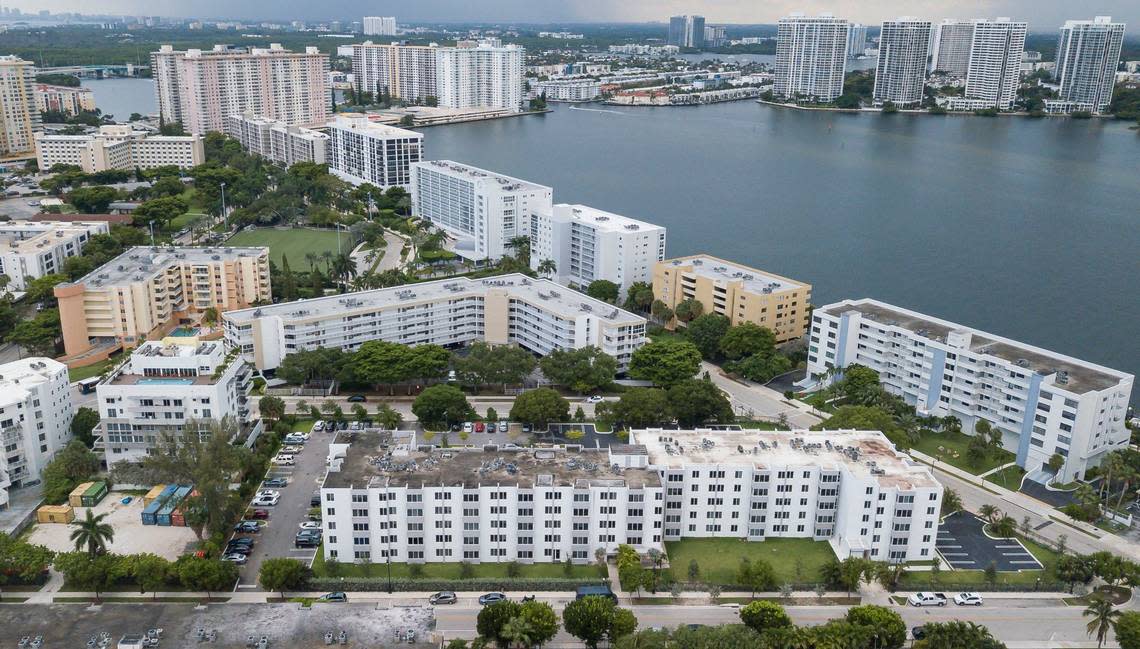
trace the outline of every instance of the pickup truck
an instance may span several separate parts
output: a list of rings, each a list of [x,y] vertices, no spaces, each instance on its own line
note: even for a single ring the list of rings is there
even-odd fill
[[[918,592],[909,596],[907,601],[909,605],[918,607],[923,606],[946,606],[948,601],[946,595],[942,593],[926,592]]]

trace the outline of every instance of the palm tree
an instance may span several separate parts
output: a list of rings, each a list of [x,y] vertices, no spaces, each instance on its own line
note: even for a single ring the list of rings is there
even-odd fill
[[[1095,597],[1090,603],[1083,613],[1084,616],[1093,618],[1086,625],[1087,634],[1091,636],[1095,635],[1098,643],[1098,649],[1104,645],[1110,629],[1114,629],[1117,621],[1121,614],[1120,611],[1115,610],[1114,605],[1106,599],[1101,597]]]
[[[533,630],[527,620],[521,616],[512,618],[504,624],[500,632],[501,636],[505,639],[509,640],[513,644],[525,648],[533,647]]]
[[[1123,483],[1116,506],[1116,510],[1119,511],[1125,496],[1131,487],[1133,481],[1140,475],[1131,465],[1123,464],[1119,476]]]
[[[1000,514],[1000,510],[996,506],[987,503],[979,507],[978,513],[986,522],[991,524],[995,522]]]
[[[310,273],[315,267],[315,265],[319,257],[316,253],[310,251],[305,253],[304,258],[308,263],[310,267]]]
[[[543,259],[538,265],[536,270],[541,275],[552,275],[557,271],[557,267],[555,261],[551,259]]]
[[[74,544],[76,551],[81,551],[85,546],[90,557],[94,557],[106,551],[106,544],[114,540],[114,531],[111,525],[103,522],[109,513],[94,515],[92,509],[87,509],[86,518],[78,523],[72,523],[75,528],[70,535],[70,539]]]
[[[1017,524],[1013,516],[1003,515],[991,524],[991,531],[997,536],[1001,538],[1012,538],[1016,532]]]

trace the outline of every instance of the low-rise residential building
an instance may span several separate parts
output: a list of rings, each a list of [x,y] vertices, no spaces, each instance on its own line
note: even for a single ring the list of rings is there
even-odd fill
[[[702,305],[704,313],[716,313],[728,317],[733,325],[750,322],[771,330],[779,343],[798,339],[806,333],[810,322],[811,285],[707,255],[696,255],[662,261],[656,264],[653,274],[654,297],[673,309],[684,300],[693,299]]]
[[[103,125],[96,133],[88,135],[64,135],[36,133],[35,144],[38,163],[41,169],[48,169],[57,164],[77,165],[86,173],[93,173],[109,170],[147,169],[164,166],[192,167],[205,163],[203,138],[197,135],[179,136],[152,135],[145,131],[136,131],[129,125]]]
[[[582,205],[557,204],[549,213],[537,212],[532,216],[530,228],[531,248],[531,269],[538,270],[547,260],[555,262],[555,271],[550,277],[562,284],[585,288],[597,280],[608,280],[620,285],[623,294],[633,282],[651,282],[654,266],[665,259],[666,231],[664,227]]]
[[[828,541],[839,558],[858,557],[893,563],[933,559],[943,489],[927,467],[898,452],[882,433],[875,431],[817,431],[767,432],[752,430],[706,431],[650,429],[630,432],[629,447],[610,447],[611,462],[621,467],[647,467],[659,473],[665,490],[664,538],[666,542],[689,538],[738,538],[756,542],[771,538],[805,538]]]
[[[4,448],[0,456],[0,511],[8,507],[10,489],[37,484],[41,479],[42,469],[71,438],[70,426],[74,413],[67,366],[50,358],[29,357],[0,365],[0,434]]]
[[[540,81],[533,85],[535,92],[546,97],[548,101],[576,102],[593,101],[601,97],[601,85],[599,81],[587,79],[575,79],[573,80],[562,80]]]
[[[260,370],[275,370],[286,356],[297,351],[328,347],[354,351],[367,341],[380,340],[408,345],[429,344],[457,346],[481,340],[493,344],[515,344],[541,356],[558,349],[574,349],[594,345],[617,360],[620,372],[626,370],[632,353],[645,343],[646,319],[547,280],[529,278],[518,273],[481,280],[458,278],[262,306],[222,313],[227,344],[240,352]]]
[[[236,139],[250,152],[287,167],[300,162],[307,162],[321,164],[326,163],[326,153],[329,136],[319,131],[261,117],[249,112],[227,116],[226,122],[226,134]]]
[[[6,275],[9,279],[7,290],[22,291],[27,288],[27,278],[36,279],[50,274],[63,272],[63,263],[67,258],[79,255],[91,235],[109,233],[109,228],[106,222],[69,221],[65,222],[39,221],[0,221],[0,275]]]
[[[35,85],[35,95],[37,107],[40,112],[58,112],[69,115],[76,115],[82,112],[91,112],[95,110],[96,106],[93,93],[90,88],[62,86],[39,83]]]
[[[160,336],[186,318],[201,314],[212,307],[218,311],[241,308],[254,303],[271,301],[268,248],[152,247],[133,247],[77,281],[56,286],[54,292],[58,300],[65,350],[68,356],[84,352],[95,346],[134,346],[149,338]]]
[[[855,363],[878,371],[884,389],[901,396],[921,414],[958,417],[964,431],[973,431],[976,422],[983,419],[1003,433],[1003,446],[1016,453],[1017,461],[1034,479],[1043,480],[1042,468],[1055,453],[1065,458],[1058,480],[1065,483],[1081,477],[1111,451],[1127,447],[1131,436],[1124,423],[1134,380],[1132,375],[965,326],[870,299],[843,301],[814,309],[808,355],[808,376],[821,379]]]
[[[219,423],[228,420],[235,426],[233,433],[247,439],[261,424],[248,396],[252,386],[252,370],[239,356],[228,355],[221,341],[200,341],[195,337],[171,337],[163,340],[145,342],[132,352],[129,359],[106,376],[96,387],[100,423],[96,433],[96,449],[103,451],[107,468],[120,461],[139,461],[155,452],[165,436],[181,437],[188,434],[208,437]]]
[[[342,179],[355,185],[370,183],[382,189],[398,186],[407,188],[411,183],[411,166],[423,158],[423,137],[421,133],[373,122],[363,115],[341,115],[329,123],[327,159],[330,172]]]
[[[495,260],[514,252],[510,245],[514,238],[529,236],[532,215],[548,213],[552,210],[552,188],[448,160],[432,160],[412,165],[411,194],[413,213],[445,231],[452,238],[447,247],[462,257],[476,261]]]

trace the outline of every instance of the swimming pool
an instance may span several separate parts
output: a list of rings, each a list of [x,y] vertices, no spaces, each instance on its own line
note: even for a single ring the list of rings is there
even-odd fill
[[[199,335],[200,331],[197,327],[178,326],[169,335],[172,337],[194,337]]]
[[[138,380],[138,384],[158,384],[181,385],[189,385],[194,383],[195,379],[191,378],[179,378],[173,377],[169,378],[163,377],[145,377]]]

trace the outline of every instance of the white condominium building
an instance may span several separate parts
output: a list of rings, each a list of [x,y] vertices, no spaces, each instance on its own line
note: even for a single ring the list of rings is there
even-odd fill
[[[702,48],[705,44],[705,17],[696,15],[671,16],[667,37],[667,44],[688,48]]]
[[[972,103],[969,107],[977,107],[980,100],[985,106],[1005,110],[1011,109],[1016,96],[1020,73],[1020,64],[1028,23],[1012,21],[1008,18],[998,18],[994,20],[973,20],[973,36],[971,44],[964,99]]]
[[[32,62],[22,60],[14,56],[0,56],[0,157],[30,155],[34,150],[34,133],[41,129],[41,116],[37,106],[34,90],[34,68]]]
[[[848,36],[847,55],[850,58],[855,58],[863,55],[866,48],[868,28],[864,25],[859,23],[851,23],[849,26]]]
[[[393,97],[409,102],[421,102],[430,97],[438,97],[436,55],[437,47],[394,44],[376,44],[371,41],[351,45],[355,87],[364,92],[374,93],[385,90]]]
[[[1133,383],[1132,375],[870,299],[848,300],[814,309],[808,357],[808,377],[824,377],[830,369],[859,364],[878,371],[883,387],[915,406],[920,413],[941,416],[952,415],[961,420],[963,429],[971,433],[977,420],[984,419],[1003,433],[1005,447],[1016,453],[1018,465],[1030,472],[1030,478],[1041,479],[1040,469],[1056,453],[1066,458],[1058,480],[1064,483],[1083,476],[1087,469],[1098,464],[1107,452],[1128,446],[1129,434],[1124,422]]]
[[[525,49],[516,45],[500,45],[484,42],[475,43],[462,43],[455,48],[440,48],[436,51],[439,106],[453,109],[476,108],[498,108],[517,112],[521,110],[524,75]]]
[[[186,434],[209,436],[212,425],[227,418],[239,427],[238,433],[248,437],[255,425],[260,426],[255,410],[248,401],[253,371],[241,358],[228,357],[222,341],[205,342],[193,337],[171,337],[160,341],[145,342],[132,352],[129,359],[110,373],[96,387],[100,424],[97,431],[96,448],[103,451],[108,469],[117,461],[138,461],[153,453],[165,434],[177,437]]]
[[[629,447],[609,447],[612,461],[622,467],[647,467],[659,473],[665,490],[664,529],[666,542],[689,538],[734,538],[757,542],[770,538],[805,538],[828,541],[838,558],[858,557],[893,563],[933,559],[943,489],[927,467],[898,452],[882,433],[871,431],[823,431],[763,432],[752,430],[708,431],[631,430]],[[623,456],[624,449],[641,450]]]
[[[826,13],[813,18],[801,14],[793,14],[778,21],[777,54],[775,68],[774,94],[786,98],[794,98],[800,96],[822,102],[831,102],[842,94],[845,70],[849,23]]]
[[[31,357],[0,365],[0,434],[5,449],[0,455],[0,510],[7,508],[9,501],[9,489],[39,483],[42,469],[71,438],[70,427],[74,412],[67,366],[48,358]]]
[[[109,225],[105,222],[70,221],[66,222],[38,221],[0,221],[0,274],[8,277],[7,291],[26,291],[26,278],[36,279],[54,273],[62,273],[65,259],[79,255],[91,235],[109,233]]]
[[[281,121],[291,125],[313,126],[322,125],[328,118],[332,95],[328,84],[329,58],[315,47],[307,47],[304,53],[285,50],[278,44],[271,44],[269,48],[233,49],[219,44],[209,51],[194,49],[176,51],[168,44],[150,55],[160,116],[168,122],[180,121],[187,132],[199,134],[224,130],[226,116],[249,111],[266,118]]]
[[[86,173],[113,170],[149,169],[164,166],[176,166],[187,169],[205,163],[203,138],[199,135],[175,136],[154,135],[142,130],[136,131],[129,125],[102,125],[96,133],[88,135],[64,135],[37,133],[35,137],[36,153],[40,169],[48,169],[57,164],[77,165]]]
[[[575,349],[593,345],[617,359],[620,371],[627,369],[631,354],[645,343],[645,319],[549,281],[514,274],[481,280],[458,278],[245,309],[223,313],[226,342],[232,349],[237,349],[260,370],[276,369],[286,355],[296,351],[328,347],[353,351],[366,341],[381,340],[409,345],[428,344],[455,346],[481,340],[493,344],[515,344],[541,356],[557,349]]]
[[[1059,86],[1057,100],[1064,102],[1073,102],[1093,106],[1095,112],[1106,112],[1112,98],[1116,71],[1119,64],[1125,27],[1124,23],[1112,21],[1110,16],[1098,16],[1092,20],[1068,21],[1061,27],[1057,50],[1055,78]]]
[[[322,164],[326,162],[329,136],[319,131],[263,118],[247,112],[228,116],[226,120],[226,134],[236,139],[250,152],[287,167],[300,162],[308,162]]]
[[[924,96],[924,85],[931,28],[931,22],[910,17],[903,17],[892,21],[883,21],[881,28],[873,96],[875,103],[880,104],[888,101],[899,107],[913,107],[921,104]]]
[[[355,185],[369,183],[383,189],[396,186],[407,187],[411,184],[412,166],[423,158],[423,133],[371,122],[365,115],[354,115],[341,115],[329,123],[327,159],[331,173]]]
[[[601,95],[601,85],[599,81],[587,79],[580,80],[555,80],[538,82],[533,84],[534,91],[540,95],[544,95],[548,101],[562,101],[571,102],[592,101],[598,99]]]
[[[609,280],[620,286],[623,294],[633,282],[651,283],[654,266],[665,259],[666,229],[661,226],[581,205],[558,204],[549,212],[535,212],[530,224],[531,252],[531,268],[536,271],[546,259],[555,262],[555,271],[551,278],[562,284],[585,288],[597,280]]]
[[[364,35],[393,36],[397,34],[395,17],[385,17],[367,16],[363,18],[363,31]]]
[[[939,71],[961,79],[966,79],[969,70],[971,47],[973,39],[975,21],[969,20],[946,19],[934,27],[930,67],[931,71]]]
[[[651,549],[662,550],[662,482],[656,470],[614,467],[606,451],[521,448],[491,452],[470,448],[427,451],[416,443],[415,432],[366,432],[350,437],[341,433],[329,449],[329,469],[321,490],[324,558],[345,561],[457,562],[486,563],[494,562],[547,563],[570,560],[579,564],[591,563],[598,548],[614,554],[620,544],[627,544],[644,554]]]
[[[61,86],[40,83],[35,85],[35,95],[38,110],[42,112],[55,111],[70,115],[74,115],[84,112],[94,111],[96,107],[93,93],[90,88]]]
[[[453,240],[447,245],[458,255],[471,260],[496,260],[513,252],[509,245],[513,238],[529,236],[532,214],[549,214],[552,208],[552,188],[447,160],[438,160],[412,165],[411,193],[413,213],[447,232]]]
[[[61,325],[66,353],[72,355],[87,351],[94,345],[118,345],[133,346],[151,337],[162,335],[184,318],[215,307],[218,311],[241,308],[253,303],[271,301],[268,248],[137,247],[129,249],[111,261],[75,282],[57,285],[54,290],[59,303]]]

